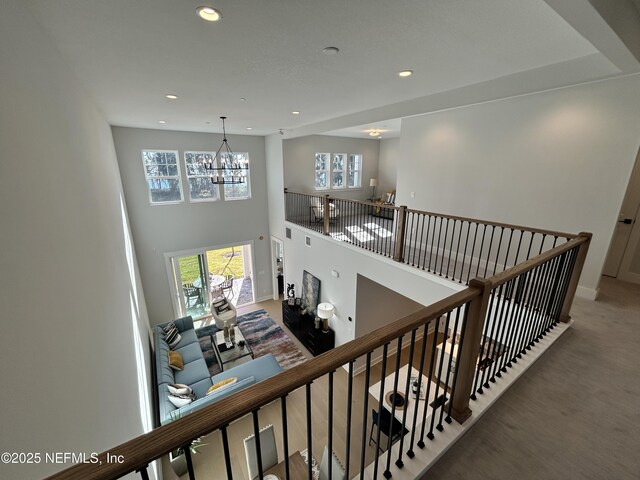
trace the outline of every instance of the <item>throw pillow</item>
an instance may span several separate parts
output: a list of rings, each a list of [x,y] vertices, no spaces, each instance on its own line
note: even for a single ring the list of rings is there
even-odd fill
[[[219,382],[218,382],[208,389],[207,395],[208,395],[219,390],[230,386],[237,382],[237,377],[231,377],[231,378],[223,380]]]
[[[183,360],[181,354],[178,352],[170,351],[169,353],[168,351],[169,359],[169,364],[172,369],[180,371],[183,370],[184,366]]]
[[[172,330],[166,335],[165,340],[168,344],[171,349],[177,345],[180,341],[181,340],[181,336],[178,332],[177,328],[175,328]]]
[[[189,404],[193,401],[194,397],[189,395],[175,395],[171,394],[167,397],[171,403],[178,408]]]
[[[192,394],[192,390],[189,386],[182,384],[170,384],[169,386],[168,384],[168,389],[171,394],[178,395],[188,395]]]
[[[163,330],[165,334],[167,334],[172,330],[177,328],[174,322],[171,322],[169,323],[163,327]]]

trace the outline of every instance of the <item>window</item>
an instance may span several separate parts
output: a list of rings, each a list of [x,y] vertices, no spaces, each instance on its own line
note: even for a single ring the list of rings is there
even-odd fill
[[[143,150],[142,154],[145,177],[149,191],[149,197],[151,204],[163,204],[178,203],[183,201],[180,172],[177,151],[157,150]]]
[[[325,190],[329,188],[329,184],[328,180],[329,174],[329,163],[330,153],[315,153],[315,190]]]
[[[362,157],[362,155],[356,154],[350,154],[348,161],[348,171],[347,188],[360,188],[361,186]]]
[[[315,153],[315,190],[338,190],[346,188],[356,189],[361,187],[361,182],[363,163],[363,158],[361,154],[329,153]]]
[[[251,198],[250,177],[250,172],[249,155],[245,152],[234,152],[232,159],[228,153],[220,153],[220,166],[222,169],[225,165],[234,168],[245,168],[241,171],[241,175],[245,180],[241,183],[224,183],[224,200],[241,200]],[[224,177],[225,181],[231,182],[238,180],[238,176],[226,175],[225,173]]]
[[[332,167],[331,166],[332,189],[340,189],[344,188],[345,164],[346,154],[339,153],[337,154],[333,154]]]
[[[203,152],[187,151],[185,154],[185,167],[190,193],[190,199],[192,202],[211,201],[215,201],[219,199],[219,192],[218,185],[211,182],[211,172],[205,168],[204,163],[210,163],[213,159],[215,153],[211,152]]]

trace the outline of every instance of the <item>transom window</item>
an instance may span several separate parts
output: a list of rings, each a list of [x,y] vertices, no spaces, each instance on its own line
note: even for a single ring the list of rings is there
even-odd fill
[[[329,165],[330,153],[315,153],[315,190],[325,190],[329,188]]]
[[[204,152],[188,151],[184,153],[185,159],[185,167],[190,193],[190,199],[192,202],[215,201],[219,199],[219,190],[218,185],[211,182],[211,171],[206,169],[204,165],[205,162],[209,163],[213,161],[215,154],[214,152]]]
[[[246,169],[240,172],[241,176],[244,176],[244,181],[241,183],[227,183],[223,184],[224,188],[224,200],[241,200],[251,198],[250,175],[250,167],[249,156],[247,152],[234,152],[232,156],[227,153],[221,153],[219,156],[219,167],[239,168]],[[232,175],[239,172],[231,170],[226,171],[222,170],[223,175],[225,182],[232,182],[239,177]]]
[[[358,154],[350,154],[348,160],[348,169],[347,188],[361,188],[362,159],[362,155]]]
[[[361,182],[363,163],[363,158],[361,154],[331,153],[315,153],[315,181],[314,185],[316,190],[327,190],[332,189],[336,190],[348,188],[361,188]]]
[[[145,178],[149,191],[149,199],[151,204],[164,204],[179,203],[183,201],[178,153],[177,151],[161,150],[143,150],[142,155]]]

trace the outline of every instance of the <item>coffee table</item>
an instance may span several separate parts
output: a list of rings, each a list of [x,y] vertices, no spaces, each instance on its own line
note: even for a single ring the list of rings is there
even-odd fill
[[[252,359],[252,352],[250,348],[238,327],[234,325],[235,335],[235,345],[227,349],[224,339],[224,332],[221,330],[211,335],[211,341],[215,355],[221,370],[222,371],[236,365],[247,362]],[[238,344],[239,341],[244,341],[244,346],[239,348]]]

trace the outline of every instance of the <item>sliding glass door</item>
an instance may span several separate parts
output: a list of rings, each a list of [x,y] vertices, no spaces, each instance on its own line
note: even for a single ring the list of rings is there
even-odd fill
[[[254,302],[252,244],[244,244],[218,248],[214,248],[192,251],[187,254],[167,254],[170,265],[169,277],[174,297],[174,308],[177,316],[191,315],[194,320],[208,316],[211,312],[210,307],[212,300],[216,297],[223,295],[232,303],[237,306],[247,305]]]

